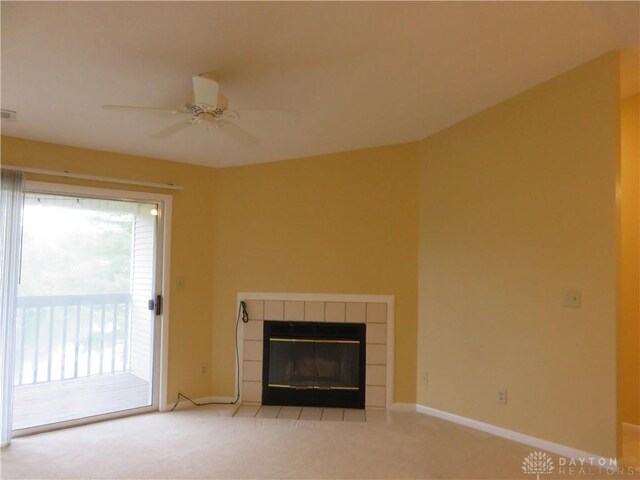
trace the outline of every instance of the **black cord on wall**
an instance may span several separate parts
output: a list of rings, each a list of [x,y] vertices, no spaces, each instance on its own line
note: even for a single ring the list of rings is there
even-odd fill
[[[181,398],[182,398],[190,402],[195,406],[214,405],[232,405],[238,403],[240,392],[240,383],[239,385],[240,377],[239,352],[238,339],[238,335],[240,320],[244,323],[248,323],[249,319],[245,301],[240,301],[236,322],[235,337],[236,372],[236,396],[234,401],[230,402],[206,402],[200,403],[196,402],[182,393],[178,393],[176,402],[170,411],[173,412],[177,407]]]

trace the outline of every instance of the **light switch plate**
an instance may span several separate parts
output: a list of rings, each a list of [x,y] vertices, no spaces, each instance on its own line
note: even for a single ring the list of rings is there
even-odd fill
[[[579,291],[568,290],[563,292],[562,299],[562,306],[566,308],[581,308],[581,292]]]

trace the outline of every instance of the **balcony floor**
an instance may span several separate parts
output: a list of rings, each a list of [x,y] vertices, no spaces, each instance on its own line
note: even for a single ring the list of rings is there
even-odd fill
[[[18,386],[14,386],[13,429],[15,430],[119,411],[150,405],[149,383],[129,372],[121,372],[53,382]]]

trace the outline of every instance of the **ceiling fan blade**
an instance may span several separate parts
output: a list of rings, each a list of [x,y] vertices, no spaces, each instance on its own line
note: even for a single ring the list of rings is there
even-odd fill
[[[178,114],[191,113],[186,110],[174,109],[163,108],[147,107],[134,106],[116,105],[103,105],[101,109],[108,110],[135,111],[166,113]]]
[[[225,116],[232,120],[240,120],[241,122],[245,120],[252,121],[263,121],[276,122],[284,124],[289,124],[299,120],[299,113],[293,110],[277,109],[234,109],[225,110],[222,115],[223,119]]]
[[[222,133],[226,135],[230,138],[245,146],[255,146],[259,144],[260,140],[256,137],[250,133],[245,130],[234,124],[229,122],[226,122],[218,127],[218,130]]]
[[[166,138],[177,133],[193,125],[191,122],[181,122],[176,124],[175,124],[161,130],[152,135],[152,138],[160,138],[158,139]]]
[[[217,107],[218,99],[218,83],[212,79],[200,76],[192,76],[194,93],[195,104],[200,105],[206,105],[213,108]]]
[[[237,112],[242,115],[246,114],[251,115],[251,114],[264,115],[274,115],[286,117],[296,117],[299,115],[297,111],[293,110],[283,109],[264,109],[242,108],[234,108],[230,109]]]

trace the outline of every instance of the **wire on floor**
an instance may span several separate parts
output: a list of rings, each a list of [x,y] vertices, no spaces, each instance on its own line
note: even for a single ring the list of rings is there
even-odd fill
[[[248,323],[249,319],[245,301],[240,301],[236,322],[235,337],[235,342],[236,350],[235,348],[236,360],[236,396],[234,401],[230,402],[205,402],[199,403],[179,392],[175,403],[170,411],[172,412],[176,409],[182,398],[190,402],[195,406],[216,405],[233,405],[237,403],[240,395],[239,388],[240,374],[239,355],[238,336],[240,321],[241,319],[243,323]]]

